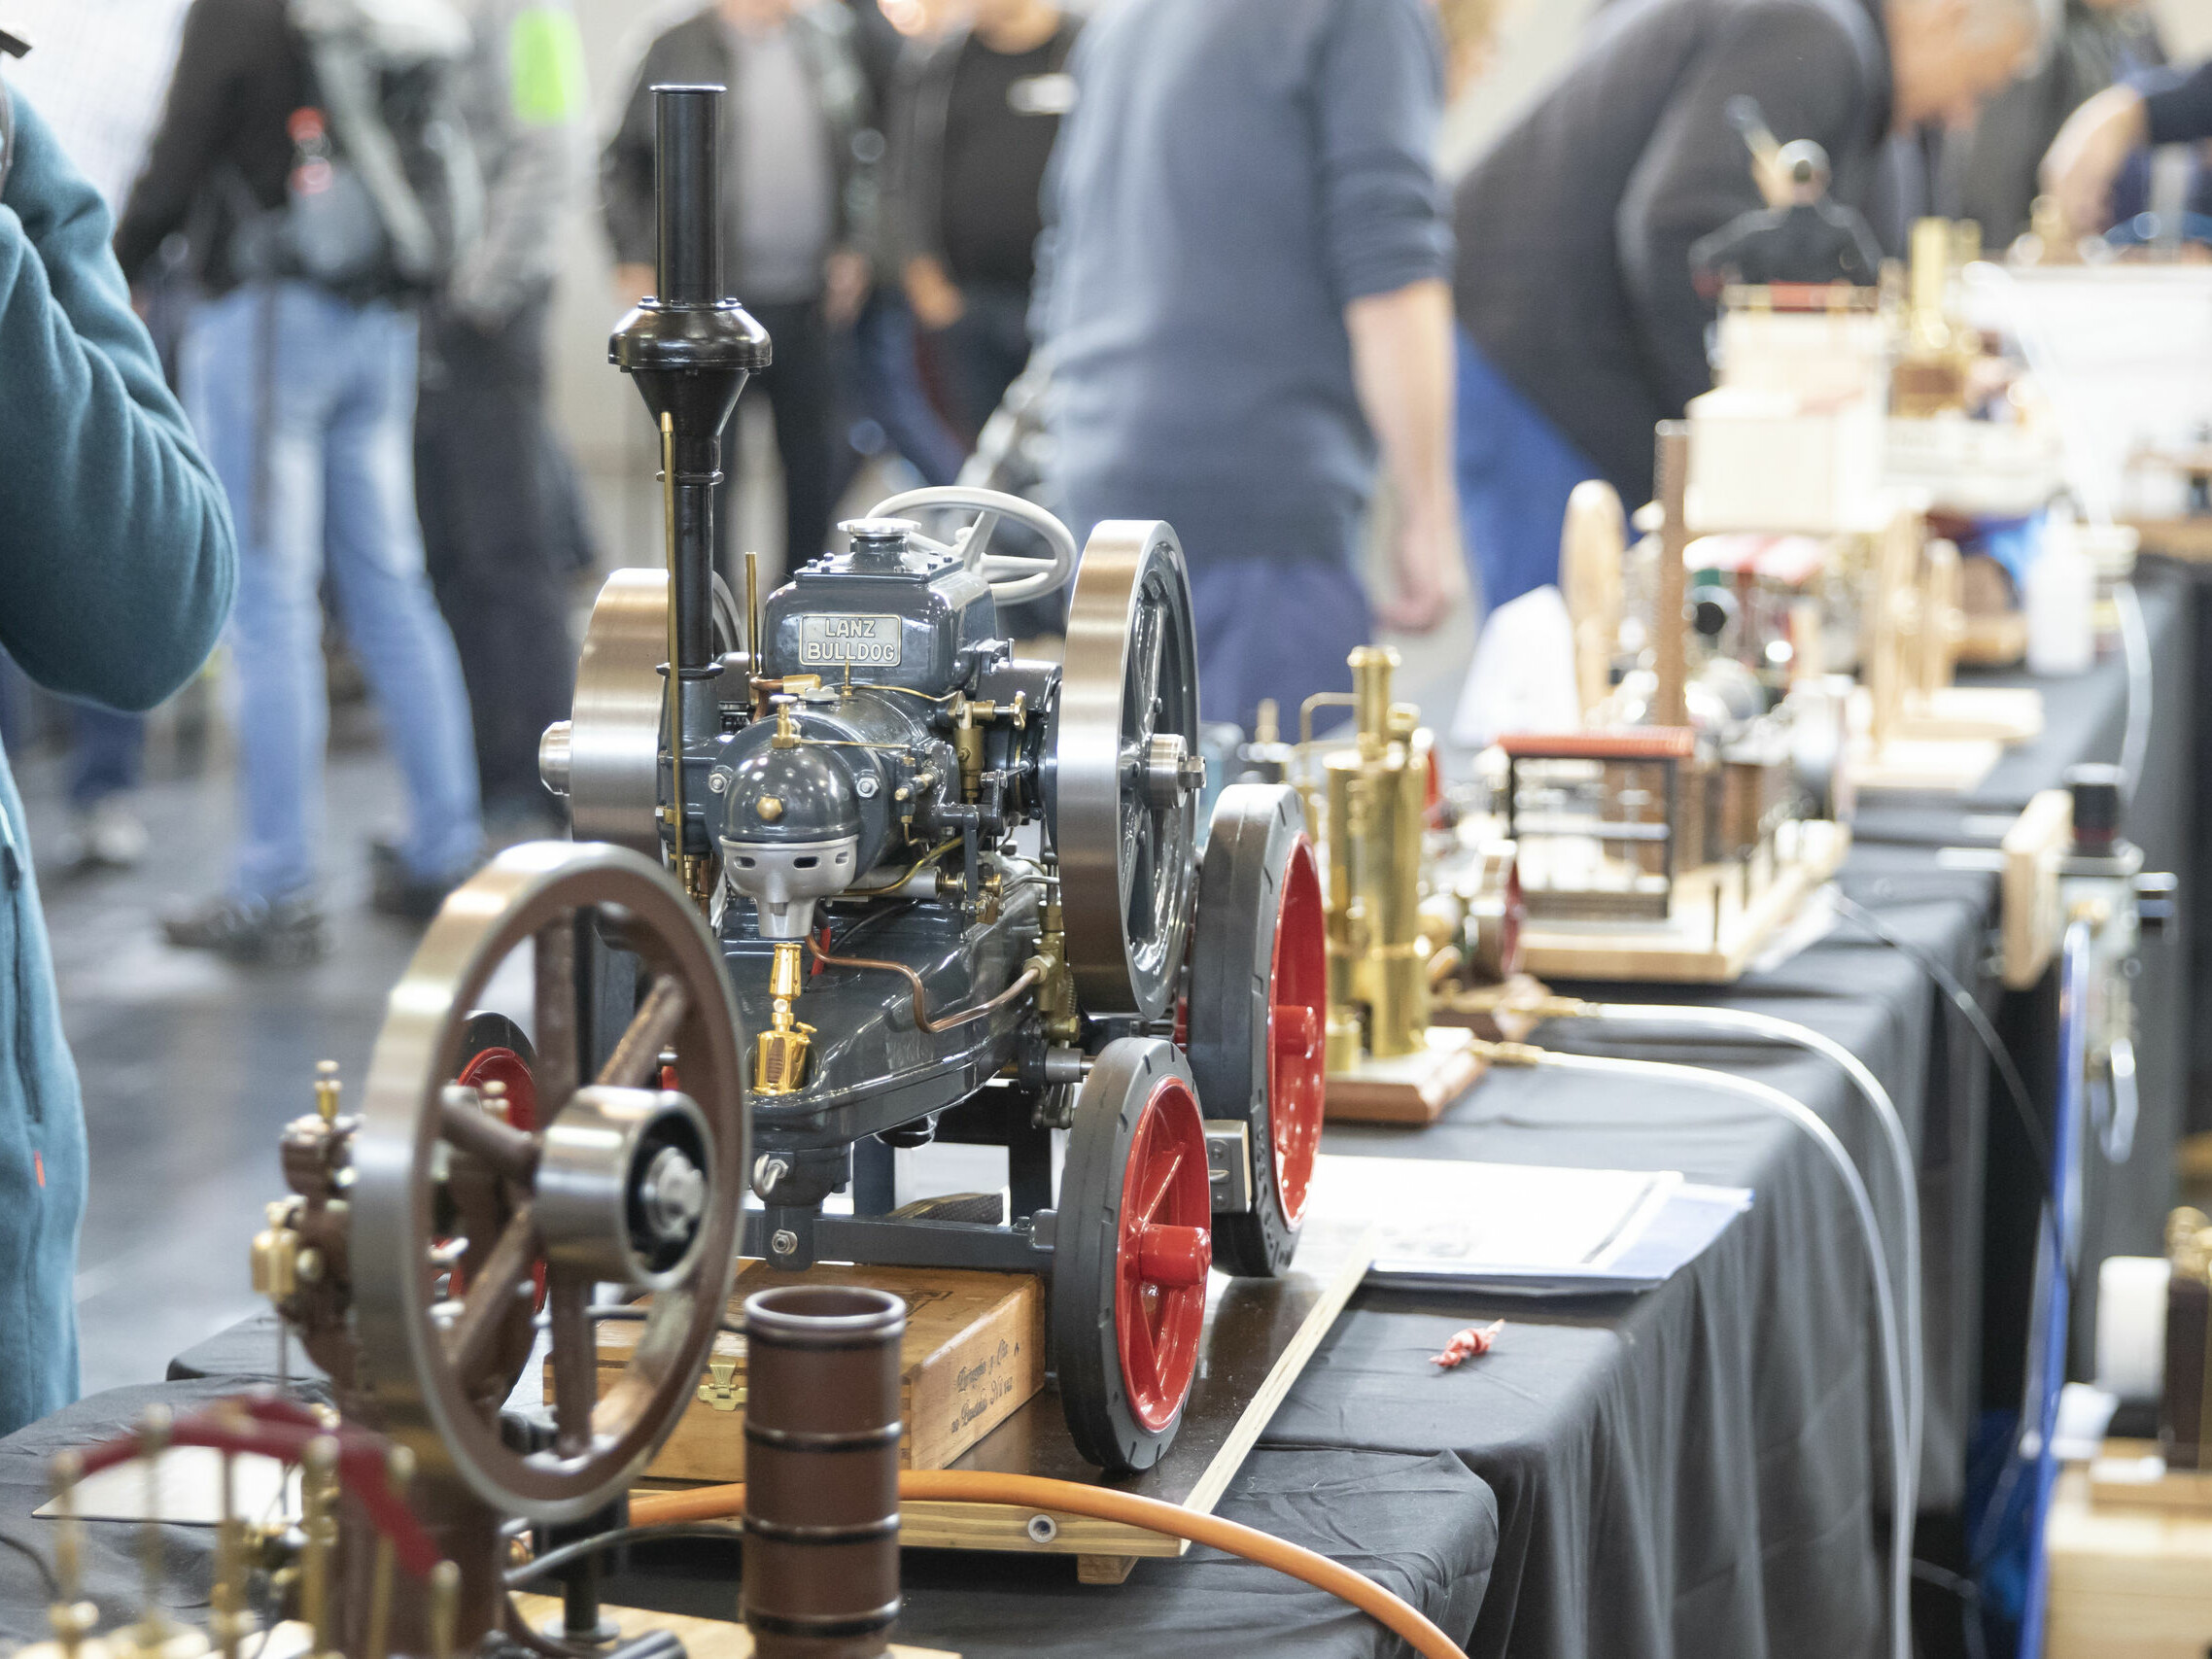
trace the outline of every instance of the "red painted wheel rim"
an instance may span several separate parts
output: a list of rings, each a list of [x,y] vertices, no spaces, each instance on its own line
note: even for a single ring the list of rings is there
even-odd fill
[[[501,1046],[479,1051],[467,1064],[456,1081],[462,1086],[477,1088],[490,1081],[503,1085],[507,1105],[506,1120],[513,1127],[534,1132],[538,1126],[535,1080],[529,1066],[515,1051]]]
[[[1328,971],[1325,913],[1316,864],[1309,842],[1300,834],[1286,864],[1273,943],[1269,988],[1267,1067],[1268,1112],[1276,1189],[1285,1218],[1294,1227],[1301,1221],[1322,1129],[1324,1107]]]
[[[464,1087],[478,1088],[488,1082],[498,1082],[505,1088],[506,1122],[518,1129],[535,1132],[539,1125],[535,1078],[527,1062],[514,1051],[504,1047],[491,1047],[479,1052],[467,1061],[456,1081]],[[534,1268],[535,1289],[534,1307],[543,1309],[546,1291],[546,1265],[541,1260]],[[453,1294],[458,1296],[467,1288],[458,1265],[452,1274]]]
[[[1202,1120],[1189,1084],[1172,1074],[1157,1084],[1139,1115],[1124,1169],[1116,1265],[1115,1320],[1122,1376],[1131,1414],[1150,1432],[1164,1431],[1182,1407],[1194,1375],[1211,1259],[1211,1197]]]

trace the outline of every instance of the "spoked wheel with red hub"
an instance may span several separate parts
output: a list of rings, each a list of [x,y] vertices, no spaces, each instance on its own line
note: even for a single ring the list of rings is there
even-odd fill
[[[1137,1471],[1156,1465],[1172,1441],[1195,1375],[1211,1261],[1210,1201],[1204,1131],[1188,1068],[1170,1042],[1123,1037],[1101,1050],[1078,1096],[1059,1192],[1058,1229],[1050,1304],[1053,1350],[1066,1420],[1079,1452],[1109,1471]]]
[[[1248,1205],[1218,1210],[1214,1220],[1216,1263],[1229,1273],[1268,1277],[1286,1270],[1295,1251],[1322,1129],[1327,1005],[1327,946],[1322,888],[1298,796],[1287,786],[1245,784],[1225,789],[1216,808],[1200,875],[1190,981],[1188,1055],[1205,1120],[1242,1123],[1249,1149]]]

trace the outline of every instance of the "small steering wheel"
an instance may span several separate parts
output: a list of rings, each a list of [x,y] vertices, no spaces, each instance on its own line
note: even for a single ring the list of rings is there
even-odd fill
[[[916,534],[909,536],[910,544],[928,552],[955,556],[985,578],[995,601],[1002,605],[1036,600],[1059,590],[1074,577],[1080,553],[1073,533],[1054,515],[1022,498],[985,488],[957,485],[920,488],[894,495],[875,506],[867,516],[880,519],[907,516],[919,509],[963,510],[978,515],[947,544]],[[1001,518],[1014,518],[1043,536],[1051,550],[1051,560],[985,552],[985,548]]]

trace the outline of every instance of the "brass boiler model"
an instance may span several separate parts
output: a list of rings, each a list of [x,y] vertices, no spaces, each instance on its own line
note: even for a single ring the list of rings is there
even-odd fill
[[[1420,727],[1418,708],[1391,701],[1392,677],[1400,659],[1393,649],[1372,646],[1356,649],[1349,658],[1356,691],[1310,698],[1301,712],[1302,738],[1309,741],[1312,709],[1328,704],[1349,704],[1357,713],[1356,745],[1327,756],[1323,768],[1327,797],[1328,853],[1327,923],[1329,979],[1326,1067],[1331,1075],[1353,1071],[1365,1052],[1380,1059],[1407,1054],[1421,1048],[1430,1014],[1429,954],[1421,910],[1423,844],[1433,778],[1431,734]],[[1315,786],[1308,772],[1299,785],[1310,795]]]

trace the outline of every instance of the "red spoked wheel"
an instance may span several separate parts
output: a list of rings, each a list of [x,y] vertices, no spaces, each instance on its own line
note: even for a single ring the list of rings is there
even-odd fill
[[[1284,872],[1270,961],[1268,1057],[1268,1113],[1276,1190],[1285,1219],[1294,1230],[1300,1225],[1320,1141],[1324,1116],[1328,978],[1325,907],[1312,845],[1300,834],[1295,843]]]
[[[1325,915],[1320,879],[1296,792],[1280,785],[1235,785],[1224,791],[1215,811],[1200,878],[1190,985],[1189,1058],[1204,1117],[1210,1123],[1242,1123],[1249,1148],[1248,1201],[1240,1206],[1217,1192],[1216,1263],[1230,1273],[1266,1277],[1284,1272],[1293,1257],[1322,1130],[1328,974]]]
[[[470,1014],[462,1033],[462,1063],[454,1081],[461,1086],[481,1090],[485,1085],[496,1083],[503,1089],[505,1102],[504,1121],[514,1128],[535,1133],[540,1128],[534,1047],[518,1023],[506,1016],[489,1010]],[[543,1310],[547,1273],[542,1262],[536,1266],[533,1312]],[[450,1269],[449,1295],[465,1295],[467,1275],[458,1262]],[[486,1219],[480,1215],[475,1219],[479,1236],[485,1236]]]
[[[1078,1097],[1061,1185],[1050,1317],[1060,1396],[1071,1434],[1085,1458],[1112,1471],[1132,1471],[1152,1468],[1171,1443],[1196,1373],[1212,1256],[1210,1198],[1204,1132],[1189,1072],[1171,1044],[1158,1039],[1124,1038],[1102,1049]]]

